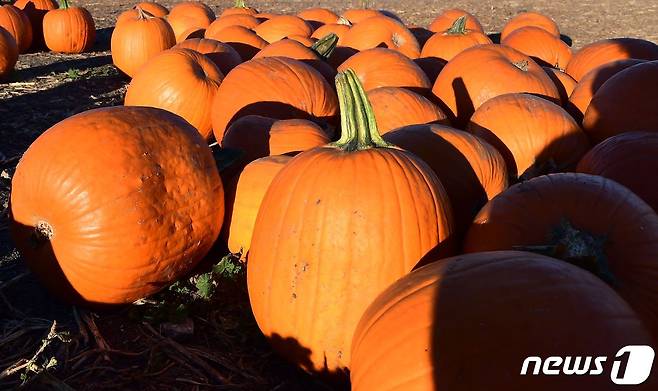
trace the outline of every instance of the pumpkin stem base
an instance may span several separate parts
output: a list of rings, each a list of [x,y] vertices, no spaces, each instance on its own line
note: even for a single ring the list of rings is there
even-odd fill
[[[54,234],[53,228],[48,222],[44,221],[39,221],[34,228],[31,236],[33,247],[36,248],[40,246],[46,242],[50,241]]]

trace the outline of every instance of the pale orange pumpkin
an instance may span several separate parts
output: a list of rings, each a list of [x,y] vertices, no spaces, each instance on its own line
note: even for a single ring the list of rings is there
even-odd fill
[[[194,1],[184,1],[173,6],[166,18],[173,30],[176,37],[176,42],[180,42],[186,39],[191,31],[195,31],[208,28],[215,19],[215,15],[212,9],[203,3]]]
[[[518,29],[531,26],[540,28],[546,31],[556,38],[560,39],[560,33],[558,25],[548,16],[535,12],[522,12],[514,17],[506,23],[501,32],[501,37],[500,35],[501,42],[507,38],[510,34]]]

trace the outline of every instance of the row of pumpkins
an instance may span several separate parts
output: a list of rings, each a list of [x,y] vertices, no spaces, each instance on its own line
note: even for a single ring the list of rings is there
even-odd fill
[[[117,67],[132,78],[123,106],[91,110],[66,119],[43,133],[26,151],[12,179],[11,233],[28,266],[57,297],[88,306],[128,303],[162,289],[191,270],[219,237],[246,260],[249,297],[257,323],[279,354],[309,371],[336,381],[348,370],[355,390],[431,389],[544,390],[564,389],[597,390],[614,389],[608,377],[518,376],[524,357],[561,355],[586,356],[613,355],[622,345],[651,345],[658,334],[658,191],[655,183],[658,171],[658,45],[639,39],[609,39],[589,44],[572,55],[551,18],[531,12],[516,16],[502,29],[502,45],[491,43],[475,17],[462,10],[446,10],[426,29],[405,26],[395,15],[384,11],[352,9],[339,16],[326,9],[304,10],[296,16],[260,13],[240,2],[217,17],[202,3],[180,3],[170,11],[154,3],[142,3],[120,15],[112,37],[112,57]],[[241,150],[241,156],[221,177],[208,144],[214,139],[225,149]],[[656,381],[651,378],[640,387],[655,389]]]

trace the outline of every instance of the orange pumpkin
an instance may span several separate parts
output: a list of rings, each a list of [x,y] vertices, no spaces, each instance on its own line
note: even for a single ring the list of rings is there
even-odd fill
[[[189,36],[190,30],[195,31],[208,28],[215,19],[215,15],[212,9],[203,3],[194,1],[184,1],[173,6],[170,12],[167,16],[167,20],[171,26],[176,37],[176,42],[180,42],[184,40]]]
[[[208,58],[198,52],[188,49],[171,49],[163,52],[146,63],[136,74],[128,87],[125,99],[125,106],[146,106],[160,108],[181,116],[197,129],[200,134],[208,141],[212,136],[211,115],[210,111],[213,99],[224,76],[216,65]]]
[[[254,31],[239,25],[232,26],[229,26],[219,31],[216,31],[209,34],[207,30],[205,36],[207,38],[216,40],[227,44],[234,48],[240,55],[243,61],[251,60],[260,50],[268,45],[268,43],[257,35]]]
[[[634,38],[616,38],[612,39],[606,39],[589,44],[583,47],[573,55],[566,68],[566,72],[576,80],[578,81],[590,71],[602,65],[620,60],[629,59],[658,60],[658,45],[652,42],[646,40]]]
[[[152,15],[158,17],[164,18],[170,12],[167,8],[157,3],[153,2],[140,2],[131,9],[123,12],[119,15],[115,24],[116,25],[127,19],[138,16],[137,6],[138,7]]]
[[[386,48],[397,51],[412,59],[419,57],[421,49],[419,44],[412,32],[404,26],[401,22],[385,16],[376,16],[356,23],[344,36],[341,45],[360,51],[375,48]]]
[[[315,29],[316,29],[326,24],[333,24],[337,23],[340,17],[337,14],[330,10],[325,8],[309,8],[297,13],[298,17],[304,20],[308,23]]]
[[[488,203],[476,218],[466,237],[463,249],[467,252],[476,252],[496,250],[521,249],[540,252],[584,268],[609,284],[647,321],[647,325],[654,335],[658,335],[658,307],[653,272],[658,266],[658,215],[640,198],[622,185],[603,177],[585,174],[561,173],[535,178],[511,187]]]
[[[466,125],[473,112],[489,99],[502,94],[516,92],[527,92],[543,96],[558,102],[560,98],[559,93],[555,85],[541,67],[529,57],[512,48],[494,44],[476,46],[465,50],[452,59],[443,69],[439,75],[432,90],[433,94],[444,104],[453,124],[460,128]],[[493,79],[490,75],[497,75]]]
[[[18,0],[12,5],[24,11],[30,22],[32,30],[32,48],[41,47],[44,43],[43,34],[43,20],[46,13],[50,10],[54,10],[58,8],[58,4],[53,0]]]
[[[334,34],[338,36],[339,39],[338,44],[342,43],[341,41],[350,29],[352,24],[334,23],[336,24],[326,24],[320,27],[314,31],[311,37],[319,39],[324,37],[330,34]]]
[[[138,17],[127,19],[121,24],[116,26],[111,37],[111,54],[114,65],[120,70],[131,77],[136,73],[139,68],[151,58],[162,51],[170,48],[176,44],[175,35],[170,25],[163,19],[155,17],[137,7]],[[141,50],[134,50],[135,46]]]
[[[484,29],[477,18],[468,12],[461,9],[446,9],[432,21],[429,26],[429,30],[436,33],[443,32],[451,28],[456,20],[464,16],[466,20],[465,29],[469,31],[476,31],[484,33]]]
[[[14,38],[7,30],[0,26],[0,78],[4,78],[13,70],[18,58],[19,50]]]
[[[242,26],[248,29],[252,29],[258,25],[261,22],[252,15],[242,14],[235,14],[232,15],[221,17],[212,22],[206,30],[206,37],[211,38],[224,28],[232,26]]]
[[[255,114],[280,119],[290,119],[294,118],[309,119],[322,122],[333,122],[338,110],[338,105],[334,91],[318,71],[299,61],[282,57],[265,57],[251,60],[240,65],[232,70],[223,81],[214,99],[212,109],[212,119],[213,131],[217,140],[222,140],[225,131],[232,122],[246,115]],[[270,77],[277,74],[276,78]]]
[[[468,131],[488,142],[498,149],[506,161],[510,178],[528,179],[543,174],[572,169],[589,148],[587,138],[573,118],[561,107],[547,100],[528,94],[511,93],[494,97],[479,107],[472,116],[467,127]]]
[[[466,16],[460,16],[450,28],[442,32],[438,32],[431,37],[422,48],[421,57],[434,57],[445,61],[449,61],[465,49],[478,45],[492,43],[491,39],[479,31],[471,31],[466,29]]]
[[[270,19],[260,24],[253,29],[259,36],[269,43],[272,43],[278,41],[291,35],[300,35],[310,37],[313,31],[312,27],[305,21],[297,16],[287,15],[281,15]]]
[[[560,96],[560,100],[563,107],[568,108],[569,104],[569,97],[579,83],[574,80],[573,78],[563,71],[552,67],[542,67],[554,83],[558,90]]]
[[[449,121],[446,115],[433,103],[426,98],[405,88],[395,87],[381,87],[368,91],[367,95],[372,107],[379,130],[382,135],[393,130],[404,126],[420,124],[437,123],[449,125]]]
[[[634,59],[625,59],[604,64],[593,69],[584,75],[577,84],[569,97],[569,107],[572,114],[580,123],[591,101],[593,96],[604,83],[613,76],[623,70],[634,65],[644,62],[646,60]]]
[[[280,15],[280,14],[273,13],[269,13],[259,12],[253,15],[261,22],[261,23],[268,20]]]
[[[594,95],[585,113],[583,120],[583,128],[594,144],[598,143],[609,137],[628,131],[643,131],[658,132],[658,112],[655,105],[658,100],[658,89],[647,87],[658,85],[658,61],[651,61],[638,64],[619,72],[605,82]]]
[[[0,26],[8,31],[14,38],[19,48],[19,53],[25,53],[30,47],[32,43],[32,29],[30,21],[25,13],[21,10],[12,5],[0,6]]]
[[[491,199],[507,188],[509,181],[505,161],[498,151],[485,141],[466,132],[442,125],[432,124],[401,127],[385,134],[384,139],[418,156],[430,166],[444,186],[452,207],[456,236],[460,238],[467,230],[479,210]]]
[[[349,9],[342,13],[341,17],[347,20],[352,24],[356,24],[361,22],[369,18],[373,17],[384,16],[381,12],[377,10],[364,8],[365,9]]]
[[[203,39],[198,38],[194,39],[188,39],[174,46],[174,48],[187,49],[194,50],[205,55],[217,66],[223,75],[225,75],[242,62],[242,60],[238,52],[229,45],[212,39]]]
[[[285,38],[288,39],[296,41],[309,48],[313,46],[318,40],[318,39],[310,37],[306,37],[301,35],[291,35]]]
[[[381,87],[404,87],[413,90],[422,94],[428,91],[431,87],[429,80],[423,71],[411,60],[402,54],[391,49],[379,48],[375,48],[362,51],[351,57],[338,67],[339,72],[349,69],[353,69],[357,74],[366,91]]]
[[[342,136],[336,143],[301,153],[289,162],[273,180],[263,200],[255,222],[248,262],[247,280],[250,301],[257,323],[276,351],[308,371],[336,374],[349,366],[352,333],[360,316],[370,301],[388,285],[411,270],[425,256],[438,248],[452,233],[449,202],[442,186],[430,168],[413,154],[392,146],[381,139],[367,100],[356,75],[351,70],[338,74],[336,83],[341,104]]]
[[[255,15],[259,13],[255,8],[249,7],[245,4],[245,0],[235,0],[234,7],[224,9],[220,17],[224,17],[232,15]]]
[[[568,45],[550,33],[539,27],[529,26],[516,29],[501,41],[502,44],[513,48],[533,58],[540,64],[564,70],[566,67],[572,55],[571,50]]]
[[[129,303],[158,291],[184,275],[204,257],[219,234],[224,213],[222,184],[212,154],[202,137],[182,118],[162,110],[152,108],[119,106],[91,110],[66,119],[46,131],[29,148],[20,161],[12,181],[11,206],[11,229],[14,242],[31,270],[51,292],[61,298],[74,303],[92,305]]]
[[[44,17],[43,22],[43,33],[46,46],[52,51],[64,53],[81,53],[90,49],[94,45],[96,33],[94,21],[92,16],[85,8],[75,7],[70,7],[67,0],[61,0],[62,7],[59,9],[48,11]]]
[[[551,391],[557,390],[610,391],[621,389],[606,376],[533,376],[551,356],[569,356],[564,365],[594,370],[595,364],[592,356],[615,357],[619,349],[627,344],[652,345],[652,337],[640,318],[615,292],[589,273],[547,257],[524,252],[506,251],[463,255],[439,261],[404,276],[376,298],[364,313],[354,334],[352,346],[351,382],[353,391],[386,390],[393,391],[424,390]],[[636,389],[648,391],[657,388],[655,376]],[[519,374],[527,357],[539,357],[541,364],[531,360],[525,376]],[[558,372],[562,367],[558,364],[553,367]],[[552,338],[547,335],[568,336]]]
[[[500,38],[502,43],[510,34],[518,29],[530,26],[540,28],[549,33],[556,38],[560,39],[560,33],[559,28],[555,22],[549,17],[539,13],[533,12],[523,12],[512,18],[502,29]]]

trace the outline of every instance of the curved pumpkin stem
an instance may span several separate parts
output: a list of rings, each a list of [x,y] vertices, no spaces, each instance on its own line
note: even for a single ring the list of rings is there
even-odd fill
[[[363,150],[373,148],[395,148],[395,146],[385,141],[379,133],[372,107],[362,86],[355,72],[351,68],[336,75],[336,84],[341,114],[341,138],[332,145],[347,152]]]
[[[468,16],[464,15],[456,19],[451,26],[446,32],[446,34],[453,35],[463,35],[467,33],[465,26],[466,26],[466,21],[467,17]]]
[[[333,33],[330,33],[313,44],[311,48],[318,56],[325,60],[329,59],[333,53],[337,45],[339,39],[337,35]]]
[[[349,20],[342,16],[340,16],[337,21],[336,23],[341,25],[352,26],[352,24]]]
[[[143,20],[148,19],[155,18],[155,16],[147,11],[142,9],[141,7],[137,5],[134,8],[138,13],[137,19],[139,20]]]
[[[59,0],[59,8],[62,9],[68,9],[70,7],[68,1],[69,0]]]
[[[246,5],[245,0],[235,0],[234,8],[249,8]]]

